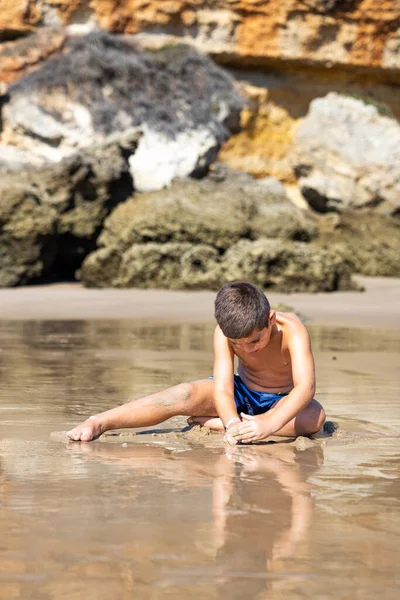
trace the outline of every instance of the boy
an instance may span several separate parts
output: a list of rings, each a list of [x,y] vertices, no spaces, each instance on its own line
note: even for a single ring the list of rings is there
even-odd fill
[[[314,364],[308,332],[300,320],[293,314],[276,312],[270,309],[269,303],[262,291],[252,284],[244,282],[235,282],[226,285],[218,292],[215,303],[215,316],[218,324],[214,336],[214,377],[190,383],[184,383],[136,400],[91,417],[67,433],[72,441],[90,441],[106,431],[112,429],[152,426],[177,415],[190,416],[189,423],[196,423],[217,430],[225,430],[225,440],[230,444],[258,442],[272,435],[292,436],[313,434],[320,430],[325,420],[325,414],[321,405],[313,398],[315,390]],[[234,375],[234,356],[238,356],[238,374]]]

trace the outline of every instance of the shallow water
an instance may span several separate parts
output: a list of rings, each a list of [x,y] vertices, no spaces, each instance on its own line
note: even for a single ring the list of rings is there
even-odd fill
[[[0,321],[0,598],[47,599],[202,598],[291,598],[398,598],[400,541],[400,477],[399,464],[400,386],[399,373],[400,333],[310,326],[317,366],[319,400],[324,404],[329,418],[340,425],[337,433],[304,450],[286,441],[258,446],[224,449],[219,434],[180,438],[164,431],[181,431],[185,421],[177,418],[159,427],[157,435],[144,433],[133,438],[113,436],[113,443],[69,444],[50,438],[50,432],[68,429],[84,417],[133,397],[187,380],[196,380],[212,373],[212,325],[165,325],[115,321]]]

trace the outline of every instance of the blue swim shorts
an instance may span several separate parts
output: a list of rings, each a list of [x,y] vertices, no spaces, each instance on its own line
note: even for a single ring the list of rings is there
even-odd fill
[[[271,409],[274,404],[289,393],[289,392],[278,394],[256,391],[251,389],[246,386],[238,374],[234,374],[234,397],[237,408],[238,414],[242,412],[249,415],[256,415],[264,413]]]

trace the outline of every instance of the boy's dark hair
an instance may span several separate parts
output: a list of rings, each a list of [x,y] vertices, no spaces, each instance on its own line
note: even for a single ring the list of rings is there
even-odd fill
[[[268,325],[268,320],[270,309],[270,305],[268,300],[262,291],[253,284],[245,282],[234,282],[225,285],[217,294],[215,302],[215,317],[224,335],[229,338],[236,339],[248,337],[255,328],[262,329]]]

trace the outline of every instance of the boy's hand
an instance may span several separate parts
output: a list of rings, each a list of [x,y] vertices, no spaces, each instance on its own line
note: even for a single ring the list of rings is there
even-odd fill
[[[266,438],[274,433],[265,418],[262,417],[265,415],[258,415],[254,416],[241,413],[242,423],[235,423],[237,432],[230,432],[236,438],[236,443],[240,442],[245,443],[251,443],[259,441]]]
[[[230,445],[236,445],[240,440],[235,437],[238,435],[238,427],[242,424],[236,421],[235,422],[231,424],[229,428],[226,430],[224,438],[224,442],[228,443]]]

